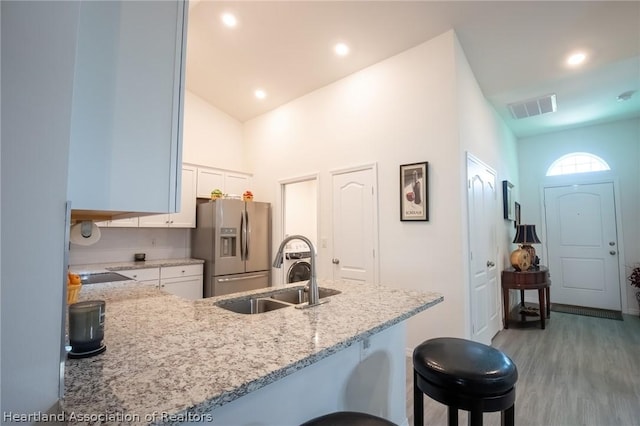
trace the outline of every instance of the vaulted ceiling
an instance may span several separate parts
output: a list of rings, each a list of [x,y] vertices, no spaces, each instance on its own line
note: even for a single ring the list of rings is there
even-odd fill
[[[520,137],[567,128],[640,116],[640,91],[626,101],[616,99],[624,92],[640,90],[640,2],[636,1],[375,1],[192,1],[190,8],[187,54],[187,88],[242,123],[301,96],[448,31],[454,29],[484,94],[515,134]],[[557,112],[515,120],[509,110],[507,104],[556,93]],[[588,55],[581,67],[568,67],[566,57],[577,50]],[[333,54],[332,47],[339,41],[347,43],[351,49],[349,55],[341,58]],[[232,12],[239,22],[235,29],[222,25],[221,14]],[[253,94],[258,87],[266,91],[267,97],[259,101]]]

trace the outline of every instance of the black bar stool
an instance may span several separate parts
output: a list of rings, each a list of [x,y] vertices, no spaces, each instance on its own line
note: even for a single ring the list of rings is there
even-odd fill
[[[368,414],[355,412],[344,411],[332,413],[315,418],[304,423],[300,426],[397,426],[396,424],[382,418]]]
[[[514,426],[515,383],[518,377],[517,369],[512,360],[501,351],[483,344],[463,339],[453,338],[434,338],[426,341],[416,347],[413,353],[414,379],[414,426],[423,426],[424,420],[423,393],[437,401],[448,406],[448,426],[458,426],[458,409],[469,411],[469,426],[481,426],[484,412],[501,412],[502,426]]]

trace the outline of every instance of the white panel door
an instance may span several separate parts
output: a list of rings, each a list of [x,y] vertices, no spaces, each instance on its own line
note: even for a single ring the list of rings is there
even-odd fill
[[[546,230],[549,269],[552,276],[551,297],[552,302],[556,303],[621,311],[620,281],[618,263],[617,231],[615,212],[613,183],[606,183],[575,185],[548,188],[544,189]]]
[[[468,173],[468,211],[470,262],[470,280],[471,332],[473,340],[489,345],[493,337],[500,329],[501,312],[500,307],[500,290],[497,277],[496,208],[496,179],[495,172],[472,157],[468,157],[467,163]]]
[[[333,174],[333,249],[334,279],[349,281],[375,283],[374,249],[377,224],[375,222],[375,211],[376,207],[374,195],[374,169],[369,169]]]

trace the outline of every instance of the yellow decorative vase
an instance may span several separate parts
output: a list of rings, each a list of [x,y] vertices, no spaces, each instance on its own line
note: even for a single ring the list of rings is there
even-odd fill
[[[529,269],[531,265],[531,260],[532,260],[528,251],[522,248],[518,248],[511,253],[510,260],[512,266],[518,271],[525,271]]]

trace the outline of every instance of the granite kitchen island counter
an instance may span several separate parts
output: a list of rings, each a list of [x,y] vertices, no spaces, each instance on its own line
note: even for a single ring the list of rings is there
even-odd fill
[[[85,286],[81,293],[81,300],[106,299],[105,353],[91,358],[66,361],[64,411],[71,424],[127,424],[178,423],[208,418],[199,416],[206,413],[215,413],[217,409],[242,398],[289,375],[304,373],[304,369],[379,333],[442,301],[440,294],[387,288],[374,285],[321,281],[319,286],[340,290],[341,294],[330,296],[331,302],[309,309],[297,309],[290,307],[255,315],[238,314],[214,305],[218,301],[297,287],[296,284],[194,301],[188,301],[135,281]],[[397,348],[404,355],[404,347]]]

